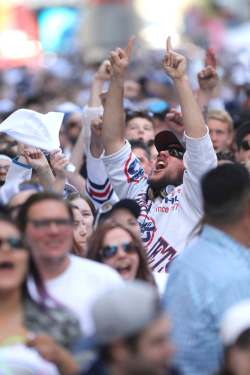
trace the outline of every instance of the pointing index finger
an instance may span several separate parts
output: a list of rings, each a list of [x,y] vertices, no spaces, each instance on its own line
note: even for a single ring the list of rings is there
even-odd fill
[[[168,35],[166,43],[166,47],[167,53],[171,51],[172,50],[171,37],[169,36]]]
[[[135,38],[135,36],[131,36],[128,41],[127,48],[126,46],[125,51],[129,60],[130,60],[132,54],[132,50]]]

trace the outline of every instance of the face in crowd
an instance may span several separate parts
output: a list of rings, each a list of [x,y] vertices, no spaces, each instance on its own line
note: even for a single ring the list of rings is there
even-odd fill
[[[236,153],[236,157],[237,161],[242,163],[247,162],[250,160],[250,133],[246,135],[241,142],[239,148]]]
[[[126,368],[126,363],[134,364],[134,369],[136,369],[139,373],[138,368],[141,370],[140,373],[147,373],[147,369],[153,369],[155,375],[166,375],[171,365],[172,358],[175,351],[174,347],[170,339],[170,324],[166,314],[162,314],[154,320],[131,340],[131,338],[122,340],[115,342],[111,345],[111,354],[114,362],[122,372],[122,368]],[[132,366],[132,371],[127,373],[134,373]]]
[[[4,295],[7,293],[11,293],[15,291],[20,290],[25,278],[28,271],[28,252],[25,247],[19,231],[14,225],[4,219],[0,219],[0,295]]]
[[[132,233],[139,238],[140,238],[140,227],[138,222],[134,215],[127,209],[123,208],[118,208],[114,210],[113,210],[110,216],[110,220],[111,219],[129,229]]]
[[[137,116],[139,117],[134,117],[126,121],[125,137],[129,140],[138,140],[142,141],[147,144],[150,141],[154,140],[155,133],[154,132],[154,127],[153,123],[150,119]]]
[[[66,266],[68,263],[68,255],[72,247],[73,235],[73,221],[67,208],[65,203],[62,201],[51,199],[46,199],[33,203],[29,208],[27,214],[27,222],[25,230],[26,239],[31,249],[33,256],[37,263],[43,265],[50,264]]]
[[[182,183],[183,175],[184,171],[183,156],[183,152],[179,152],[179,151],[173,148],[169,147],[168,150],[162,151],[159,152],[148,181],[151,187],[157,190],[164,188],[168,185],[172,185],[177,186]]]
[[[214,118],[209,118],[207,124],[209,129],[209,133],[212,141],[213,146],[216,152],[223,152],[228,151],[228,150],[232,144],[233,138],[233,132],[228,123]]]
[[[3,159],[2,160],[0,156],[0,186],[2,186],[5,182],[6,176],[10,166],[11,162],[10,160]]]
[[[162,316],[155,320],[144,330],[139,339],[137,344],[136,357],[143,359],[155,367],[156,374],[166,374],[167,371],[171,363],[172,358],[175,351],[174,347],[170,339],[170,323],[166,315],[162,315]]]
[[[78,195],[74,197],[74,193],[73,196],[69,198],[70,203],[73,209],[74,223],[74,228],[73,233],[74,237],[73,252],[78,255],[83,257],[86,256],[87,246],[87,240],[92,233],[93,229],[93,225],[94,217],[90,206],[86,199]]]
[[[75,206],[73,206],[74,224],[73,230],[74,242],[74,247],[76,247],[76,249],[73,248],[77,254],[84,257],[86,254],[87,231],[86,225],[81,214],[79,209]]]
[[[110,266],[116,270],[125,280],[131,280],[135,279],[138,271],[139,263],[139,256],[132,238],[128,232],[121,228],[117,227],[112,229],[105,234],[103,241],[103,245],[101,251],[101,256],[103,263]]]

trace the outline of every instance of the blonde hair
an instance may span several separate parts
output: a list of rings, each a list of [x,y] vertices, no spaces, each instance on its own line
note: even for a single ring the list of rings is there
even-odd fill
[[[207,121],[210,119],[214,119],[228,124],[228,128],[229,132],[232,132],[233,130],[233,120],[229,113],[227,111],[223,110],[209,110],[207,114]]]

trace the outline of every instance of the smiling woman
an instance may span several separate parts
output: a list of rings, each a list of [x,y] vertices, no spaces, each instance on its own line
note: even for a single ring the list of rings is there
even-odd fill
[[[0,357],[1,365],[6,369],[7,373],[16,373],[21,369],[26,369],[27,373],[31,374],[44,373],[51,375],[58,374],[63,365],[66,370],[63,374],[70,374],[69,370],[76,369],[79,368],[68,350],[72,345],[78,341],[80,332],[78,323],[72,315],[60,307],[47,308],[44,301],[49,298],[42,282],[39,272],[30,256],[26,245],[20,233],[15,224],[5,217],[0,217],[0,333]],[[27,278],[29,274],[34,279],[40,294],[40,303],[34,302],[29,293],[27,287]],[[52,352],[52,357],[48,357],[48,352]],[[19,356],[18,362],[16,355]]]
[[[145,249],[144,249],[140,238],[129,229],[120,224],[110,220],[107,220],[94,231],[88,242],[88,248],[87,257],[91,259],[108,265],[116,270],[124,280],[131,280],[138,279],[155,284],[152,274],[147,264]]]

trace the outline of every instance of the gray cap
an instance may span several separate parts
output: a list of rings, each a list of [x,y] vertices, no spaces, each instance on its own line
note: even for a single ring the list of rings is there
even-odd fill
[[[140,332],[152,321],[158,318],[163,312],[156,288],[147,283],[139,281],[133,281],[102,295],[95,303],[93,307],[92,314],[96,331],[94,339],[97,344],[109,343],[118,338],[124,338]]]

